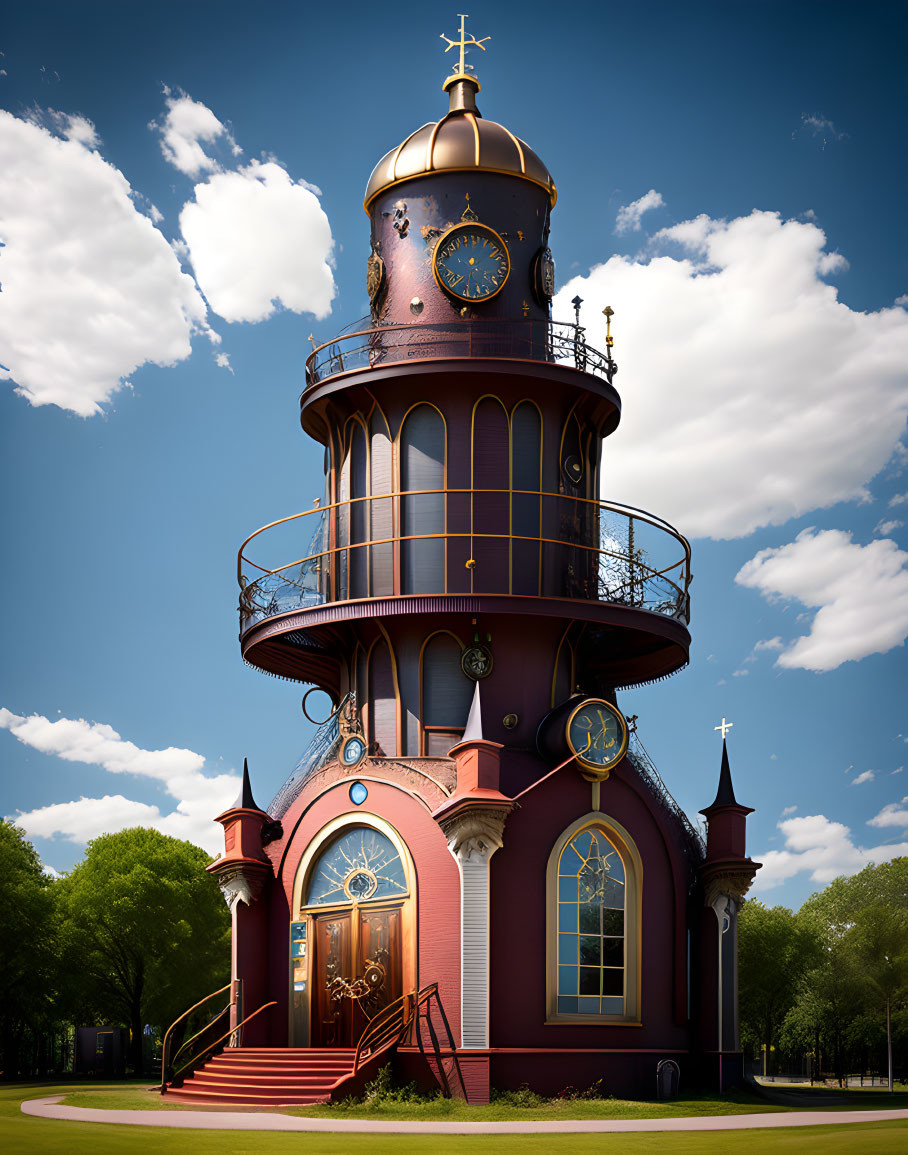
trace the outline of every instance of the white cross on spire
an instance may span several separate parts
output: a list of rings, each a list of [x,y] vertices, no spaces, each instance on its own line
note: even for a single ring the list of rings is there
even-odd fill
[[[727,731],[733,727],[734,723],[727,723],[725,717],[722,717],[722,725],[714,727],[714,730],[722,732],[723,741],[726,737]]]

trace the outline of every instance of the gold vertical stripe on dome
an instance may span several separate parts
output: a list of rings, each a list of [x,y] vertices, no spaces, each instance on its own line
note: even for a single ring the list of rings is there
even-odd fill
[[[517,151],[520,161],[520,170],[522,174],[526,175],[526,168],[524,152],[520,142],[506,127],[502,125],[504,131],[513,143]]]
[[[477,122],[475,117],[472,113],[468,112],[464,114],[472,125],[475,142],[475,162],[476,167],[480,167],[480,136]]]
[[[391,183],[395,182],[397,178],[396,166],[402,152],[412,139],[427,126],[423,125],[412,132],[399,146],[395,152],[391,164]]]
[[[443,121],[439,121],[434,124],[427,146],[425,166],[428,172],[434,168],[434,149],[436,138]]]

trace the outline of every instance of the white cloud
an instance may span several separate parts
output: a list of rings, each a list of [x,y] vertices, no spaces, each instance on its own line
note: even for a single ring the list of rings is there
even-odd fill
[[[665,203],[661,194],[654,189],[650,189],[645,195],[627,205],[619,208],[616,219],[615,233],[620,235],[632,231],[641,231],[641,218],[645,212],[661,207]]]
[[[903,772],[905,766],[900,766],[889,772],[893,775],[895,775]]]
[[[202,144],[210,145],[222,138],[234,156],[240,155],[242,151],[237,145],[228,129],[207,106],[182,92],[175,96],[167,94],[167,112],[162,123],[153,122],[148,126],[160,133],[160,146],[165,159],[182,173],[191,177],[196,177],[203,173],[220,171],[221,166],[218,160],[208,154]]]
[[[772,638],[758,641],[754,646],[753,651],[755,653],[767,651],[777,651],[784,648],[784,642],[780,636],[776,636]]]
[[[877,827],[896,827],[908,830],[908,795],[898,803],[892,803],[885,805],[877,815],[867,821],[869,825]]]
[[[795,875],[807,872],[812,881],[824,885],[837,877],[855,874],[870,863],[878,864],[908,854],[908,842],[884,845],[866,849],[855,845],[849,828],[822,815],[787,818],[777,824],[785,838],[785,850],[771,850],[755,857],[764,864],[754,881],[754,892],[762,892],[779,886]]]
[[[867,314],[849,309],[821,277],[830,260],[823,231],[810,221],[783,221],[776,213],[756,211],[728,222],[703,216],[657,232],[647,257],[615,257],[567,283],[557,294],[554,316],[571,317],[570,300],[579,293],[588,303],[584,318],[592,346],[605,349],[604,304],[615,308],[613,330],[624,407],[621,424],[606,446],[603,496],[656,511],[691,536],[735,538],[843,500],[867,499],[867,485],[894,453],[908,413],[908,314],[898,307]],[[681,258],[663,255],[668,246],[681,246]]]
[[[195,187],[195,200],[183,206],[179,222],[196,278],[212,310],[228,321],[261,321],[271,316],[278,304],[295,312],[309,312],[319,319],[327,316],[336,291],[330,263],[333,245],[330,224],[315,194],[302,184],[293,181],[285,169],[273,162],[255,162],[235,172],[220,172]]]
[[[806,529],[789,545],[761,550],[738,571],[736,583],[759,590],[765,598],[795,599],[816,610],[808,636],[802,636],[779,654],[776,666],[826,671],[875,653],[884,653],[903,643],[908,631],[908,553],[899,550],[892,540],[877,540],[864,547],[853,542],[850,533],[837,530],[818,531]]]
[[[94,124],[87,118],[78,114],[70,114],[49,108],[47,112],[47,119],[57,132],[66,139],[82,145],[89,149],[97,149],[101,143]],[[28,119],[33,123],[40,125],[44,123],[44,118],[40,109],[35,109]]]
[[[783,818],[792,814],[796,812],[799,806],[796,805],[791,805],[786,807],[782,810],[781,814]]]
[[[745,668],[741,668],[733,671],[732,676],[735,677],[745,677],[749,675],[750,671]]]
[[[232,801],[239,789],[241,779],[234,773],[203,775],[204,757],[190,750],[172,747],[162,750],[146,750],[123,738],[109,725],[62,717],[53,722],[41,715],[20,716],[0,707],[0,728],[9,730],[22,744],[71,762],[96,765],[113,774],[127,774],[156,781],[178,802],[175,809],[163,814],[158,806],[132,801],[119,794],[55,804],[20,813],[11,819],[32,835],[46,837],[61,836],[81,844],[98,835],[138,825],[151,826],[167,834],[194,842],[214,854],[221,848],[221,831],[212,817]]]
[[[908,294],[898,296],[894,303],[899,306],[908,307]]]
[[[216,340],[206,326],[206,306],[190,276],[184,273],[166,239],[133,204],[131,187],[123,175],[89,146],[96,137],[90,123],[79,116],[66,118],[70,139],[59,140],[46,129],[0,110],[0,201],[5,205],[0,237],[4,244],[0,261],[3,305],[0,320],[0,377],[14,380],[17,392],[35,406],[53,404],[86,417],[95,414],[141,364],[171,365],[190,356],[192,332],[203,331]]]
[[[873,769],[869,769],[857,775],[850,783],[851,786],[857,786],[875,780],[875,773]]]
[[[874,533],[885,536],[890,534],[905,524],[902,521],[894,519],[882,519],[874,529]]]
[[[821,114],[805,114],[801,118],[803,128],[810,132],[813,136],[823,138],[824,147],[829,140],[839,140],[848,139],[848,134],[840,131],[830,119]]]
[[[231,374],[235,373],[230,363],[230,355],[225,352],[219,352],[214,355],[217,366],[228,370]]]
[[[908,502],[908,493],[904,494],[895,495],[889,500],[888,504],[890,508],[899,506]]]

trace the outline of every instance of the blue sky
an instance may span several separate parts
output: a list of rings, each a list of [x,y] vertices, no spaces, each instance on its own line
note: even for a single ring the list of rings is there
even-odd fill
[[[360,198],[372,165],[415,127],[445,112],[442,32],[454,34],[456,10],[432,2],[403,15],[356,3],[337,8],[288,3],[38,3],[8,13],[0,42],[0,374],[6,602],[0,711],[1,812],[24,823],[48,866],[66,871],[96,833],[145,820],[214,848],[207,818],[231,798],[244,755],[265,805],[309,741],[298,688],[245,668],[237,651],[235,552],[257,526],[307,507],[321,488],[321,454],[297,426],[308,334],[321,342],[368,310],[363,276],[369,236]],[[732,719],[729,747],[738,798],[753,807],[748,850],[768,865],[755,890],[764,900],[795,905],[831,877],[908,850],[906,654],[908,627],[908,320],[904,194],[906,171],[905,6],[891,3],[576,3],[566,12],[536,3],[485,3],[469,9],[475,35],[493,37],[477,63],[481,110],[528,141],[550,167],[560,191],[551,234],[559,287],[554,316],[570,320],[569,298],[580,292],[595,345],[602,306],[612,304],[624,420],[609,444],[603,495],[665,515],[693,539],[692,666],[667,682],[621,696],[669,788],[690,814],[712,801],[721,751],[714,725]]]

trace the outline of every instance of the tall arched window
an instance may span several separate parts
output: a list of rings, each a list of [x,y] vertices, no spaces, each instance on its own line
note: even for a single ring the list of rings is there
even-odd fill
[[[371,474],[370,481],[372,498],[370,503],[371,540],[375,543],[370,548],[371,578],[370,596],[387,596],[393,594],[393,561],[392,498],[388,495],[392,492],[391,475],[391,442],[386,421],[382,413],[377,409],[372,415],[371,432]]]
[[[444,421],[439,411],[430,405],[422,404],[412,409],[405,418],[400,434],[400,486],[401,492],[401,564],[403,593],[443,593],[445,589],[445,483],[446,439]]]
[[[473,692],[473,684],[462,671],[461,662],[462,646],[450,633],[437,633],[426,642],[422,651],[420,664],[422,752],[425,756],[446,757],[451,748],[460,738],[465,728]]]
[[[397,699],[392,658],[387,644],[383,639],[375,642],[369,653],[368,666],[368,701],[367,722],[370,747],[374,752],[389,756],[397,755]]]
[[[524,401],[515,408],[511,420],[511,487],[513,491],[511,515],[511,532],[515,539],[512,543],[512,593],[535,595],[540,593],[540,573],[541,543],[535,539],[541,537],[541,510],[539,492],[541,488],[542,424],[539,410],[532,402]]]
[[[619,824],[601,814],[588,814],[562,835],[550,856],[548,872],[549,924],[548,949],[548,982],[549,1018],[567,1021],[635,1020],[639,1019],[639,952],[642,863],[630,836]]]
[[[348,598],[368,597],[368,546],[364,544],[369,538],[368,467],[367,440],[364,427],[358,420],[351,420],[348,424],[349,449],[346,467],[349,471],[349,537],[351,548],[349,552],[349,581]]]
[[[474,405],[471,435],[471,535],[472,558],[475,563],[472,573],[472,592],[509,593],[509,508],[510,504],[509,481],[509,426],[507,414],[501,402],[495,397],[484,397]]]

